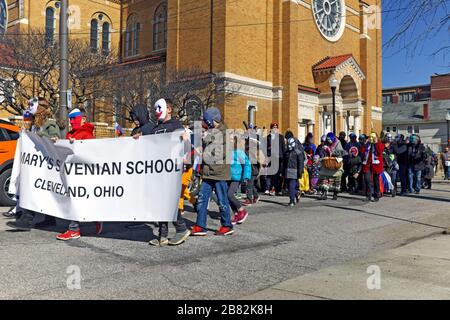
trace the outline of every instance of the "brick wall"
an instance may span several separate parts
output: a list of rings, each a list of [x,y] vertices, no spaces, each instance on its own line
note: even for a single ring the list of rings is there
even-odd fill
[[[445,100],[450,99],[450,74],[445,75],[437,76],[432,76],[431,79],[431,100]]]

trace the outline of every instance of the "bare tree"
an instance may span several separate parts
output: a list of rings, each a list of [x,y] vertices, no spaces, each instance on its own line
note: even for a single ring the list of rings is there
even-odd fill
[[[69,43],[69,58],[70,62],[69,75],[69,87],[71,88],[74,99],[74,104],[77,106],[84,106],[91,96],[98,96],[104,94],[109,95],[108,91],[111,90],[109,83],[105,82],[104,79],[103,74],[108,72],[109,68],[115,61],[113,52],[106,55],[92,50],[88,42],[83,40],[71,40]]]
[[[227,91],[223,90],[223,84],[215,74],[205,73],[197,68],[166,74],[165,70],[167,66],[162,61],[161,63],[151,64],[143,67],[134,65],[122,67],[118,66],[113,71],[108,74],[112,89],[110,91],[113,95],[109,100],[114,100],[119,107],[110,109],[103,112],[122,118],[129,120],[129,111],[138,104],[143,104],[151,107],[159,98],[172,98],[178,118],[183,119],[187,119],[192,121],[200,119],[205,109],[212,106],[218,106],[231,99],[235,94],[235,90]]]
[[[34,96],[39,96],[47,99],[53,113],[58,115],[59,103],[59,50],[57,42],[50,44],[42,31],[34,30],[29,34],[21,36],[14,35],[9,37],[5,36],[0,43],[0,53],[3,58],[4,64],[0,66],[0,108],[6,110],[15,115],[21,115],[27,107],[27,101]],[[83,105],[91,95],[96,94],[96,90],[103,92],[109,89],[107,85],[96,77],[102,70],[106,70],[108,66],[113,63],[113,54],[105,55],[92,51],[88,42],[79,40],[69,40],[69,85],[73,92],[75,105]]]
[[[407,57],[412,57],[423,51],[427,46],[431,44],[435,36],[443,31],[447,36],[447,41],[443,43],[436,49],[429,53],[436,58],[441,56],[446,66],[450,67],[450,59],[448,58],[450,54],[450,2],[446,0],[393,0],[384,2],[385,20],[390,19],[395,19],[400,26],[396,32],[388,38],[384,45],[387,48],[406,52]]]

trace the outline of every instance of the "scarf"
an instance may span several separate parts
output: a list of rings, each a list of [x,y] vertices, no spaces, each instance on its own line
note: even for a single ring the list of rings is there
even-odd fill
[[[363,165],[367,165],[367,164],[369,157],[369,151],[371,154],[371,158],[373,166],[374,165],[380,164],[380,160],[379,162],[378,157],[376,150],[375,145],[369,143],[366,147],[364,159]]]

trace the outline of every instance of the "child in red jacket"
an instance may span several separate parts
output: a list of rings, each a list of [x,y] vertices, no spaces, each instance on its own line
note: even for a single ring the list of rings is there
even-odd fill
[[[384,163],[383,158],[384,144],[378,141],[378,137],[375,133],[371,133],[369,137],[369,141],[361,147],[361,151],[363,163],[362,170],[366,193],[366,197],[365,201],[369,202],[372,201],[372,195],[374,196],[373,201],[377,202],[381,196],[380,187],[380,176],[383,171]]]
[[[87,117],[85,111],[75,108],[69,114],[69,119],[72,130],[66,134],[66,138],[72,143],[76,140],[94,139],[94,124],[87,122]],[[67,240],[80,238],[80,231],[79,222],[71,221],[69,225],[69,229],[64,233],[58,235],[57,238],[59,240],[68,241]],[[100,234],[104,225],[100,222],[96,222],[96,233]]]

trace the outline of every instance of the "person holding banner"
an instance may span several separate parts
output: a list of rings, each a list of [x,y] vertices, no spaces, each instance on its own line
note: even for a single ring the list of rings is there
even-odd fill
[[[49,110],[48,101],[44,98],[34,98],[29,101],[29,108],[24,112],[23,117],[24,121],[27,123],[27,127],[31,131],[42,137],[50,138],[55,143],[60,137],[60,129],[53,117],[53,113]],[[18,208],[18,203],[15,209],[15,213],[22,212],[16,221],[8,223],[8,226],[21,231],[29,231],[33,225],[33,220],[34,222],[37,213],[30,210]],[[46,215],[44,215],[44,220],[33,226],[38,228],[57,225],[54,217]]]
[[[67,132],[66,138],[72,143],[76,140],[94,139],[94,125],[88,122],[87,121],[87,116],[85,111],[75,108],[68,114],[71,127],[71,131]],[[80,229],[79,222],[75,221],[71,221],[69,225],[69,229],[65,232],[56,236],[57,239],[64,241],[80,238]],[[100,222],[96,222],[96,234],[100,234],[103,228],[103,224]]]
[[[142,104],[137,104],[137,105],[133,107],[129,114],[135,126],[131,133],[131,137],[142,132],[143,127],[147,128],[143,130],[148,130],[150,125],[150,129],[154,124],[150,122],[150,118],[148,109],[146,105]]]
[[[159,99],[154,106],[155,113],[158,123],[154,126],[145,126],[141,127],[141,132],[133,136],[136,140],[142,135],[151,135],[156,134],[169,133],[179,131],[183,136],[184,141],[188,141],[188,136],[180,122],[172,116],[174,108],[173,107],[173,102],[169,99]],[[155,246],[160,246],[171,245],[175,246],[184,243],[191,233],[187,228],[181,213],[183,209],[184,191],[187,187],[189,183],[192,170],[185,170],[182,177],[182,182],[183,186],[181,192],[178,209],[177,220],[173,224],[176,229],[175,237],[168,239],[168,222],[159,222],[159,237],[151,240],[148,244]],[[189,151],[190,149],[190,142],[189,144]]]
[[[29,108],[23,112],[23,124],[21,129],[30,131],[33,125],[34,121],[34,112],[33,114],[30,108]],[[22,212],[22,210],[19,206],[18,196],[15,197],[17,197],[17,201],[15,206],[10,209],[9,211],[2,213],[3,216],[7,218],[15,218],[13,217],[19,218],[19,216]],[[33,104],[32,103],[30,99],[29,105]],[[37,111],[37,107],[34,111],[35,112]],[[25,229],[29,229],[28,227]]]

